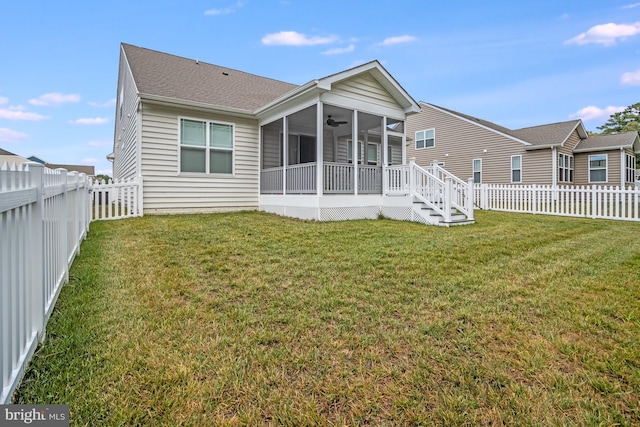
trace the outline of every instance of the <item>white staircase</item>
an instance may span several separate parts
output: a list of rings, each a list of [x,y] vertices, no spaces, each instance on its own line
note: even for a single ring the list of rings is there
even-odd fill
[[[474,224],[473,187],[473,180],[471,179],[467,182],[461,180],[443,168],[435,164],[425,168],[420,167],[412,160],[409,165],[395,166],[388,167],[385,185],[387,194],[400,194],[411,195],[413,202],[411,220],[432,225],[447,226]]]

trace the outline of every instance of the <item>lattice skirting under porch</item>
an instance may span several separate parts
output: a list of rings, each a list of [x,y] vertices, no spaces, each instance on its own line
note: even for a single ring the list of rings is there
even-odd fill
[[[363,207],[350,207],[328,208],[320,208],[320,221],[339,221],[344,220],[367,219],[376,219],[380,212],[380,208],[377,206],[367,206]]]

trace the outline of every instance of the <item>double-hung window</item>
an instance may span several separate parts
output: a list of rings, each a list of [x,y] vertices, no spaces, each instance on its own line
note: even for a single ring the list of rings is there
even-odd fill
[[[234,146],[233,141],[234,132],[233,125],[220,123],[187,119],[180,119],[180,172],[185,172],[219,174],[233,174],[233,166]]]
[[[474,159],[473,162],[473,179],[476,184],[482,183],[482,159]]]
[[[415,135],[415,148],[420,149],[434,147],[435,145],[435,128],[417,131]]]
[[[558,181],[571,183],[574,179],[574,157],[571,155],[560,153],[558,155]]]
[[[626,178],[626,182],[634,182],[635,180],[635,167],[636,161],[635,156],[628,154],[625,155],[626,161],[626,170],[625,168],[626,174],[625,173]]]
[[[607,161],[608,157],[607,154],[599,154],[595,155],[589,155],[589,183],[596,183],[607,182]]]
[[[511,157],[511,183],[522,183],[522,155],[516,155]]]

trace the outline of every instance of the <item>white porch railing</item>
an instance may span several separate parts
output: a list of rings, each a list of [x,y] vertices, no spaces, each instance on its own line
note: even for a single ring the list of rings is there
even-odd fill
[[[621,220],[640,221],[640,189],[635,186],[626,188],[601,186],[564,186],[554,187],[550,185],[516,185],[476,184],[474,190],[476,203],[481,209],[540,214]]]
[[[323,162],[323,193],[328,194],[354,194],[354,165],[334,162]],[[317,162],[286,166],[286,194],[314,194],[317,190],[316,176]],[[358,192],[362,194],[382,194],[382,166],[358,165]],[[262,169],[260,188],[262,194],[282,194],[283,167]]]
[[[281,194],[283,190],[283,167],[276,167],[274,168],[264,169],[261,171],[260,186],[260,190],[261,194]]]
[[[468,220],[473,220],[473,182],[465,183],[445,170],[435,165],[428,168],[423,168],[417,165],[413,161],[408,165],[390,166],[385,169],[385,194],[394,195],[411,195],[426,205],[442,217],[445,223],[452,222],[453,207],[464,214]]]
[[[68,280],[69,268],[88,230],[91,217],[89,199],[91,187],[91,180],[83,174],[69,173],[65,170],[50,170],[37,163],[30,163],[17,167],[0,166],[0,371],[2,386],[0,393],[0,404],[9,403],[12,394],[24,374],[25,367],[45,333],[45,326],[50,316],[62,286]]]
[[[286,180],[287,184],[286,189],[287,193],[304,194],[312,194],[316,193],[316,163],[306,163],[302,164],[299,164],[288,166],[286,172]]]
[[[354,194],[354,169],[352,164],[325,162],[323,167],[324,177],[324,186],[323,191],[329,194],[331,193]]]

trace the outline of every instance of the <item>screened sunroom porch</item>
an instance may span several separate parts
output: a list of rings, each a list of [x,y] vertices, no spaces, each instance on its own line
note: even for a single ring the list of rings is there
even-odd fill
[[[319,102],[301,110],[261,126],[261,156],[260,193],[264,195],[330,195],[335,194],[350,195],[383,194],[383,165],[402,165],[406,156],[405,148],[404,121]]]

